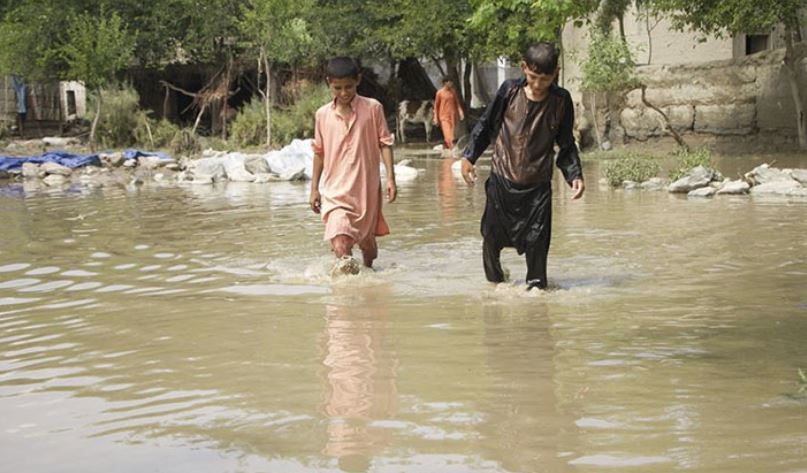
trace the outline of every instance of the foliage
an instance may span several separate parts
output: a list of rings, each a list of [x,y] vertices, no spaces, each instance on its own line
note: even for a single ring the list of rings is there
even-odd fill
[[[64,15],[70,11],[70,7],[57,0],[23,0],[11,6],[6,6],[0,25],[0,71],[7,74],[15,73],[29,81],[42,80],[60,76],[65,68],[63,59],[58,50],[65,41],[63,22]]]
[[[803,394],[803,393],[807,392],[807,374],[800,368],[798,369],[799,383],[799,394]]]
[[[468,22],[474,38],[472,49],[476,58],[487,59],[503,55],[517,61],[528,44],[539,40],[557,41],[561,30],[567,22],[573,20],[580,26],[586,17],[597,9],[600,0],[470,0],[475,11]]]
[[[291,2],[284,0],[244,0],[241,7],[241,18],[238,23],[241,45],[256,52],[261,50],[273,61],[277,62],[296,63],[309,55],[313,39],[309,31],[309,25],[304,14],[313,9],[313,2],[309,0],[298,0]]]
[[[139,106],[139,97],[134,88],[128,85],[112,85],[99,89],[104,98],[104,107],[98,122],[98,139],[101,144],[108,147],[130,146],[137,142],[133,131],[148,118]],[[98,99],[97,93],[90,93],[88,99],[90,103],[88,110],[88,120],[95,120],[95,104]]]
[[[138,113],[139,119],[136,126],[133,130],[133,136],[136,144],[153,148],[165,148],[169,146],[177,135],[181,130],[179,126],[165,119],[155,120],[151,118],[145,113]]]
[[[673,25],[680,29],[688,28],[702,33],[720,36],[727,34],[769,31],[781,22],[790,27],[796,27],[800,21],[800,10],[807,7],[807,1],[803,0],[724,0],[719,2],[710,0],[655,0],[655,7],[670,14],[673,21]]]
[[[628,90],[637,86],[637,80],[635,76],[635,62],[626,42],[612,35],[593,31],[591,35],[591,41],[589,47],[589,55],[582,67],[583,76],[582,87],[586,90],[598,92],[608,92]]]
[[[317,109],[333,100],[330,91],[325,84],[317,84],[305,82],[298,88],[299,94],[295,102],[289,109],[277,112],[275,116],[279,118],[277,126],[273,129],[273,134],[276,138],[276,143],[283,145],[295,138],[312,138],[314,133],[314,116]]]
[[[266,126],[266,119],[265,108],[263,102],[256,98],[241,108],[231,124],[229,135],[230,140],[241,146],[257,145],[264,142]]]
[[[669,176],[672,181],[676,180],[684,176],[690,170],[695,167],[700,166],[708,168],[714,167],[711,151],[707,148],[700,148],[698,149],[689,151],[681,149],[675,153],[675,157],[676,163],[675,168],[670,171]]]
[[[113,12],[109,14],[103,11],[98,16],[84,13],[75,16],[70,19],[67,29],[67,42],[62,46],[61,51],[66,63],[67,68],[64,74],[65,79],[84,81],[87,88],[94,90],[99,88],[114,78],[114,74],[126,66],[131,58],[134,47],[134,43],[130,38],[123,21],[119,15]]]
[[[183,128],[176,134],[169,144],[170,151],[176,156],[185,155],[193,155],[201,152],[201,142],[197,134],[188,128]]]
[[[657,176],[661,169],[657,161],[653,158],[632,153],[629,153],[610,162],[605,166],[604,171],[605,178],[612,187],[619,187],[625,181],[643,182],[650,178]]]
[[[10,123],[5,120],[0,120],[0,140],[3,140],[10,136]]]
[[[331,100],[330,90],[323,84],[318,85],[305,81],[296,88],[295,102],[287,109],[275,109],[272,114],[272,133],[274,144],[282,146],[297,138],[313,138],[314,115],[317,109]],[[266,119],[263,102],[253,99],[250,103],[241,108],[231,125],[230,134],[231,139],[240,146],[248,146],[261,144],[265,135]]]

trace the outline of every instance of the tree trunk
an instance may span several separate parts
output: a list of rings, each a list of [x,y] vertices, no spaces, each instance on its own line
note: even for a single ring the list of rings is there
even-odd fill
[[[272,104],[271,81],[271,74],[272,72],[270,62],[266,55],[262,53],[263,60],[266,77],[266,88],[264,104],[265,105],[266,121],[266,144],[268,148],[271,147],[272,140],[271,125],[271,108]]]
[[[464,111],[467,113],[470,109],[472,96],[473,96],[471,80],[472,74],[472,69],[473,65],[469,58],[465,57],[465,65],[463,79],[464,101]]]
[[[461,102],[465,104],[465,95],[461,89],[461,84],[462,84],[459,72],[459,59],[452,51],[446,51],[445,55],[446,67],[446,75],[455,85],[455,90],[459,97]]]
[[[652,109],[661,115],[664,121],[666,129],[670,132],[680,147],[686,151],[690,151],[690,148],[680,135],[674,129],[667,115],[659,108],[648,101],[646,97],[646,90],[647,86],[645,84],[641,84],[641,99],[645,106]]]
[[[100,86],[96,90],[97,97],[96,110],[95,116],[92,123],[91,128],[89,139],[92,152],[96,150],[95,136],[96,136],[97,125],[99,121],[102,107],[102,92]]]
[[[807,150],[807,121],[805,120],[804,107],[799,86],[799,63],[800,57],[797,57],[793,41],[794,32],[791,26],[787,26],[785,33],[786,50],[784,62],[785,73],[791,90],[796,112],[796,122],[800,149]]]
[[[592,106],[592,122],[594,127],[595,133],[595,137],[597,141],[597,145],[598,149],[602,150],[602,137],[599,129],[596,103],[597,101],[597,92],[592,92],[591,104]]]

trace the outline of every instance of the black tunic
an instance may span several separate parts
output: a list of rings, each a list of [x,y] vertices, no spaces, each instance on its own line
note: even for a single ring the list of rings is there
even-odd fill
[[[474,163],[495,137],[495,144],[491,175],[486,183],[487,202],[481,224],[481,233],[485,238],[494,240],[499,247],[514,247],[520,254],[537,245],[548,249],[551,224],[551,180],[554,160],[569,184],[582,176],[581,164],[572,133],[574,113],[571,95],[564,89],[553,85],[545,99],[539,102],[529,101],[524,90],[526,80],[505,82],[474,128],[464,157]],[[556,143],[559,149],[556,158],[554,148]]]

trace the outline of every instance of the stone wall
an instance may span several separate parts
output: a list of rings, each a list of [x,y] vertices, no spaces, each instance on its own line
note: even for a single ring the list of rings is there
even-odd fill
[[[642,66],[638,69],[639,77],[647,86],[647,99],[666,113],[675,129],[683,133],[723,136],[757,134],[770,134],[793,137],[797,135],[794,105],[789,85],[782,69],[784,50],[780,49],[738,59],[683,65]],[[640,90],[634,90],[628,94],[617,119],[625,138],[642,140],[665,134],[660,115],[642,104]],[[807,65],[802,62],[802,77],[807,77]],[[802,90],[807,91],[807,84],[801,83]]]

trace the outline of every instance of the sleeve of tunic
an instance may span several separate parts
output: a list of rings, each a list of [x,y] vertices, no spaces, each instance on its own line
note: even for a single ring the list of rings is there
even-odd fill
[[[512,81],[505,81],[498,90],[494,100],[487,107],[474,127],[470,134],[469,143],[462,156],[474,164],[477,160],[495,138],[501,126],[502,117],[507,104],[507,93],[511,87]]]
[[[324,150],[323,143],[322,126],[320,114],[319,112],[315,113],[314,139],[312,143],[312,149],[314,153],[318,155],[322,155]]]
[[[564,91],[563,105],[563,109],[556,140],[559,149],[556,160],[556,165],[562,172],[566,181],[570,184],[577,178],[582,178],[582,168],[577,147],[573,136],[574,116],[574,107],[571,96],[567,91]]]
[[[379,149],[385,146],[392,146],[394,143],[394,136],[390,133],[384,114],[383,107],[380,103],[373,107],[373,117],[378,135],[378,145]]]

